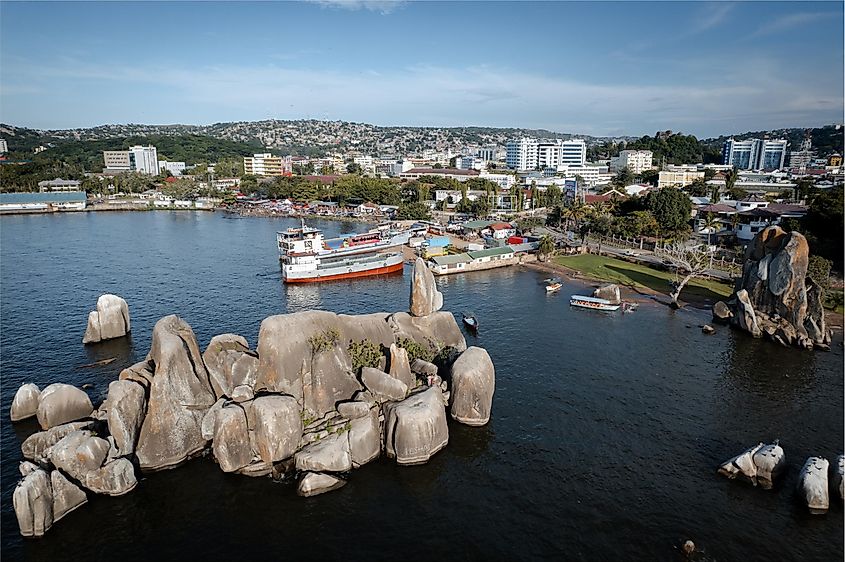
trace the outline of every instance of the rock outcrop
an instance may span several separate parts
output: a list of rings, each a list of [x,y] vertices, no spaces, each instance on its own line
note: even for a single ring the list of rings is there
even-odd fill
[[[31,472],[19,482],[13,493],[13,506],[18,522],[21,535],[28,537],[41,537],[52,525],[54,520],[53,515],[53,502],[51,481],[46,471],[40,469]]]
[[[105,294],[98,298],[96,310],[89,313],[87,327],[83,339],[83,344],[92,343],[125,336],[131,331],[130,319],[128,306],[125,300],[117,295]]]
[[[332,475],[312,472],[305,472],[298,483],[297,492],[299,496],[308,497],[331,491],[339,488],[345,485],[346,481]]]
[[[277,462],[292,456],[296,450],[302,437],[303,427],[299,406],[294,398],[290,396],[263,396],[257,398],[248,405],[247,410],[249,425],[252,430],[252,441],[254,451],[262,461],[269,463]]]
[[[478,347],[470,347],[461,354],[453,364],[451,372],[452,382],[450,401],[450,412],[453,419],[470,426],[479,426],[487,424],[491,416],[492,400],[495,389],[495,368],[487,351]]]
[[[408,389],[413,389],[416,385],[416,377],[412,374],[407,351],[394,343],[390,345],[389,350],[390,356],[389,375],[405,384]]]
[[[759,485],[765,489],[770,489],[773,485],[774,481],[784,469],[786,460],[784,452],[777,441],[766,446],[762,443],[750,448],[722,464],[718,472],[731,479],[742,477],[755,485]]]
[[[90,416],[94,409],[89,397],[84,391],[73,386],[61,383],[55,383],[48,386],[41,392],[36,415],[41,428],[45,430]]]
[[[422,258],[417,258],[414,265],[410,293],[410,314],[417,317],[426,316],[440,310],[443,305],[443,296],[437,289],[434,275],[426,265]]]
[[[224,396],[234,398],[233,394],[236,388],[240,386],[248,387],[251,391],[254,387],[258,373],[258,357],[256,353],[250,351],[246,339],[236,334],[224,334],[214,336],[203,354],[203,360],[208,370],[211,385],[217,398]]]
[[[374,460],[381,454],[381,438],[379,418],[379,409],[371,408],[365,416],[352,419],[349,423],[349,430],[348,435],[350,455],[353,468],[357,468]]]
[[[352,459],[350,453],[348,434],[344,432],[331,435],[309,445],[308,445],[295,454],[295,465],[297,470],[304,471],[327,472],[344,472],[352,469]]]
[[[408,388],[405,383],[377,369],[363,366],[361,374],[361,380],[364,385],[373,395],[378,400],[383,402],[392,400],[395,401],[402,400],[407,396]]]
[[[69,513],[87,502],[87,496],[83,490],[70,481],[58,470],[53,470],[50,475],[52,495],[53,497],[53,520],[56,522]]]
[[[439,387],[431,387],[426,390],[413,395],[400,402],[391,402],[384,405],[385,425],[384,437],[385,441],[385,451],[388,457],[395,458],[397,463],[403,465],[421,464],[425,462],[448,443],[448,429],[445,412],[446,401]]]
[[[247,466],[252,462],[253,454],[248,435],[247,417],[243,408],[235,404],[231,404],[219,410],[216,414],[212,447],[214,456],[223,472],[234,472]]]
[[[825,513],[829,507],[828,476],[829,463],[826,459],[819,457],[809,457],[800,471],[798,483],[798,491],[802,496],[811,513],[816,514]]]
[[[19,421],[36,415],[41,392],[38,386],[32,383],[28,383],[20,386],[13,399],[10,409],[10,415],[11,421]]]
[[[144,388],[138,383],[128,380],[118,380],[109,383],[107,400],[109,406],[107,414],[107,420],[110,434],[114,439],[119,456],[126,456],[134,453],[136,443],[145,415],[146,398]]]
[[[606,284],[608,285],[603,285],[595,289],[593,293],[593,297],[603,299],[608,301],[612,304],[619,304],[622,302],[620,288],[617,284]]]
[[[24,458],[28,459],[37,463],[45,463],[49,461],[49,449],[65,437],[73,432],[85,429],[90,429],[94,423],[90,421],[84,422],[74,422],[57,426],[45,431],[38,432],[30,436],[22,443],[21,448]]]
[[[786,232],[777,226],[770,226],[758,233],[746,249],[742,276],[737,282],[734,294],[728,302],[718,302],[713,308],[714,319],[732,324],[756,337],[765,337],[786,346],[796,346],[808,349],[815,347],[827,349],[830,342],[830,333],[826,327],[822,302],[822,291],[807,275],[809,259],[809,247],[805,237],[797,232]]]
[[[832,485],[839,495],[840,500],[845,500],[845,454],[840,454],[837,458],[835,465],[833,467],[833,476],[831,480]]]
[[[206,444],[201,432],[201,423],[205,413],[216,401],[193,331],[187,323],[174,315],[159,319],[153,330],[151,348],[147,359],[154,367],[154,374],[150,388],[147,411],[141,430],[136,449],[137,457],[141,468],[153,470],[175,466],[204,448]]]

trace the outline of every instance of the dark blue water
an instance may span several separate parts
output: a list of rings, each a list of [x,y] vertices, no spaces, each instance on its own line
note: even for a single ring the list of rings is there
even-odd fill
[[[584,288],[569,281],[559,295],[547,296],[539,283],[547,275],[518,267],[439,279],[448,310],[472,309],[481,321],[480,335],[467,341],[487,348],[497,367],[492,423],[480,429],[450,423],[450,444],[427,465],[402,469],[383,459],[353,472],[346,488],[310,499],[297,498],[293,485],[221,473],[211,458],[196,459],[180,468],[144,476],[133,493],[119,498],[97,497],[58,523],[41,540],[21,539],[11,505],[21,441],[37,428],[35,422],[12,424],[7,419],[11,398],[22,381],[92,383],[91,397],[99,401],[120,370],[146,355],[154,322],[174,312],[191,323],[203,348],[215,333],[240,332],[255,346],[260,321],[268,315],[317,308],[352,314],[406,309],[409,275],[287,287],[280,280],[273,234],[290,223],[279,219],[228,218],[219,213],[143,212],[0,217],[0,334],[2,350],[2,553],[11,560],[185,560],[294,559],[516,560],[521,559],[614,560],[678,560],[680,542],[692,538],[708,560],[842,560],[843,509],[836,499],[826,516],[809,516],[792,493],[801,463],[811,453],[833,458],[843,447],[843,390],[841,333],[830,354],[786,350],[721,327],[714,336],[703,336],[698,328],[709,316],[695,309],[675,312],[646,300],[635,313],[609,315],[569,308],[567,296]],[[717,477],[718,464],[751,444],[780,437],[790,469],[772,492]],[[81,343],[88,312],[104,292],[116,292],[128,301],[132,316],[132,338],[85,348]],[[314,222],[330,235],[362,228],[358,225]],[[110,356],[119,360],[96,369],[78,367]]]

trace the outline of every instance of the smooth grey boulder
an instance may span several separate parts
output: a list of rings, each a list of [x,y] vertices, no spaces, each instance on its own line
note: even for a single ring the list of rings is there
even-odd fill
[[[201,423],[206,412],[216,401],[193,331],[185,321],[174,315],[170,315],[159,320],[153,330],[151,348],[147,358],[155,368],[149,394],[147,410],[136,448],[136,453],[141,469],[154,470],[172,467],[182,462],[205,447],[206,441],[201,434]]]
[[[417,258],[415,262],[412,277],[410,291],[410,314],[417,317],[427,316],[441,309],[443,305],[443,296],[437,289],[434,275],[426,265],[422,258]]]
[[[117,295],[105,294],[98,298],[96,310],[89,313],[87,327],[83,339],[83,344],[92,343],[124,336],[131,331],[130,319],[128,306],[125,300]]]
[[[391,402],[384,405],[385,425],[385,450],[388,457],[395,458],[398,464],[407,465],[424,463],[448,443],[448,429],[445,410],[446,403],[440,388],[435,386],[411,396],[400,402]]]
[[[405,383],[377,369],[368,367],[363,367],[361,371],[361,380],[367,389],[380,401],[394,400],[402,400],[407,396],[408,388]]]
[[[471,426],[481,426],[489,422],[492,405],[492,400],[495,389],[495,370],[492,360],[485,349],[473,346],[464,351],[452,365],[451,413],[452,419]]]
[[[749,298],[748,292],[744,289],[736,292],[737,310],[736,321],[740,328],[748,332],[754,337],[762,337],[762,331],[758,324],[754,309]]]
[[[831,480],[832,485],[839,495],[840,500],[845,500],[845,455],[841,454],[837,457],[836,463],[833,468],[833,476]]]
[[[39,423],[42,429],[46,430],[53,427],[90,416],[94,409],[90,399],[84,391],[73,386],[61,383],[55,383],[46,387],[41,393],[36,414]]]
[[[412,372],[423,377],[434,376],[438,375],[438,368],[435,364],[418,358],[411,363],[410,367]]]
[[[233,393],[236,387],[241,386],[254,387],[258,373],[258,357],[254,352],[250,351],[247,340],[240,335],[232,334],[222,334],[214,336],[203,354],[203,359],[208,370],[211,385],[217,398],[225,396],[234,398]]]
[[[331,491],[339,488],[345,485],[346,481],[331,475],[313,472],[306,472],[301,476],[297,489],[297,495],[304,497],[309,497]]]
[[[81,482],[85,487],[93,492],[113,496],[118,496],[126,494],[135,488],[137,484],[137,479],[134,472],[134,468],[132,464],[127,458],[122,457],[108,462],[98,469],[85,474],[85,478]]]
[[[256,455],[265,463],[274,463],[285,459],[293,455],[298,447],[303,431],[303,425],[299,406],[292,396],[271,395],[258,397],[248,404],[247,411],[249,426],[252,430],[252,446]]]
[[[368,415],[370,412],[371,408],[369,404],[365,402],[355,401],[341,402],[337,406],[338,413],[343,417],[351,420],[361,418]]]
[[[416,377],[412,374],[407,351],[395,344],[391,344],[389,349],[390,355],[390,360],[389,375],[398,380],[402,381],[408,389],[413,389],[416,385]]]
[[[49,476],[45,471],[39,469],[30,473],[17,484],[13,494],[13,506],[18,522],[21,535],[28,537],[41,537],[53,525],[53,505],[52,488]]]
[[[294,455],[296,469],[302,471],[327,472],[342,472],[349,471],[352,467],[348,436],[345,432],[330,435],[303,448]]]
[[[728,305],[723,301],[718,301],[713,305],[712,312],[713,317],[714,321],[724,324],[728,324],[733,316],[733,313]]]
[[[225,472],[234,472],[250,464],[253,458],[253,454],[248,435],[247,419],[246,414],[242,407],[233,404],[219,410],[216,415],[215,420],[214,438],[212,443],[213,453],[221,469]]]
[[[312,359],[310,372],[305,374],[303,382],[303,401],[305,409],[319,416],[323,416],[334,409],[337,401],[349,398],[361,388],[351,369],[351,362],[345,349],[337,344],[329,349],[315,354]]]
[[[122,370],[119,375],[119,380],[127,380],[135,382],[141,385],[145,390],[149,390],[154,376],[154,368],[146,359]]]
[[[52,509],[54,522],[58,521],[73,510],[87,502],[87,496],[83,490],[70,481],[58,470],[53,470],[50,475],[53,501]]]
[[[248,401],[254,399],[254,393],[251,386],[245,385],[237,385],[233,390],[231,396],[234,401],[240,403]]]
[[[784,451],[777,441],[774,443],[765,445],[757,450],[753,455],[753,460],[756,470],[756,481],[763,489],[771,489],[775,480],[781,473],[785,466],[786,462]]]
[[[350,420],[348,436],[350,454],[353,468],[357,468],[378,458],[381,450],[381,439],[379,419],[379,411],[376,407],[368,411],[367,415]]]
[[[109,450],[109,443],[104,439],[97,437],[90,430],[81,430],[72,433],[63,438],[50,449],[50,461],[57,468],[62,470],[77,481],[83,482],[87,474],[92,471],[97,470],[105,463]]]
[[[593,297],[607,300],[611,302],[611,304],[621,304],[621,295],[619,286],[615,284],[606,284],[608,285],[603,285],[594,290]]]
[[[19,465],[19,471],[22,476],[26,476],[34,470],[39,470],[40,466],[32,462],[28,461],[21,461]]]
[[[19,421],[30,417],[36,415],[41,392],[38,386],[32,383],[28,383],[20,386],[13,399],[10,409],[10,415],[11,421]]]
[[[213,439],[214,435],[216,419],[216,415],[224,406],[229,401],[225,398],[219,398],[205,414],[201,423],[201,434],[204,439],[209,441]]]
[[[451,347],[460,352],[467,348],[463,333],[459,327],[452,313],[444,311],[439,311],[420,318],[401,312],[393,313],[388,319],[398,341],[404,337],[425,346],[435,352],[444,347]]]
[[[145,390],[140,384],[129,380],[117,380],[110,383],[108,389],[108,405],[107,420],[110,434],[114,438],[115,446],[120,456],[131,455],[134,451],[139,432],[144,420],[146,401]]]
[[[829,462],[825,459],[821,457],[809,457],[802,468],[799,475],[798,485],[799,493],[801,494],[811,513],[816,514],[821,514],[826,512],[829,508],[828,475]]]
[[[237,471],[237,474],[244,475],[250,477],[261,477],[269,475],[273,472],[274,466],[272,463],[268,463],[260,460],[257,460],[242,468]]]
[[[76,431],[92,428],[93,422],[88,421],[74,422],[54,427],[46,431],[42,431],[29,436],[22,444],[21,448],[24,458],[31,460],[38,463],[43,463],[49,461],[49,451],[52,446],[68,435]]]
[[[763,443],[761,443],[746,450],[722,464],[718,470],[719,474],[726,476],[730,479],[734,479],[742,475],[756,485],[757,469],[753,459],[754,455],[763,447]]]

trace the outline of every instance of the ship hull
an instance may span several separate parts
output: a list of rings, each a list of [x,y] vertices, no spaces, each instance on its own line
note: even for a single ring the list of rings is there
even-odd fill
[[[364,266],[360,266],[328,268],[322,270],[305,272],[290,273],[284,276],[284,283],[310,283],[357,278],[377,275],[381,275],[401,272],[404,267],[404,260],[399,256],[388,258],[388,259]]]

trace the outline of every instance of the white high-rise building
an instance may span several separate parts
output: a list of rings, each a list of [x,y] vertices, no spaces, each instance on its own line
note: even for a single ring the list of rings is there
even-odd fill
[[[153,145],[145,146],[137,145],[129,148],[130,166],[132,170],[145,174],[154,175],[158,175],[160,172],[157,155],[157,150]]]
[[[560,160],[557,165],[583,166],[586,162],[586,142],[582,139],[572,139],[564,141],[560,141]]]
[[[8,145],[6,140],[4,139],[0,139],[0,154],[8,152]]]
[[[617,172],[626,168],[634,174],[639,174],[646,170],[652,169],[653,152],[648,150],[624,150],[620,152],[619,156],[611,159],[610,168]]]
[[[534,170],[538,164],[538,143],[535,139],[524,137],[520,139],[508,141],[506,145],[506,163],[509,168],[519,170]]]
[[[783,139],[772,140],[764,139],[752,139],[739,141],[732,138],[725,141],[723,149],[723,164],[734,166],[740,170],[774,170],[783,168],[787,150],[787,141]]]

